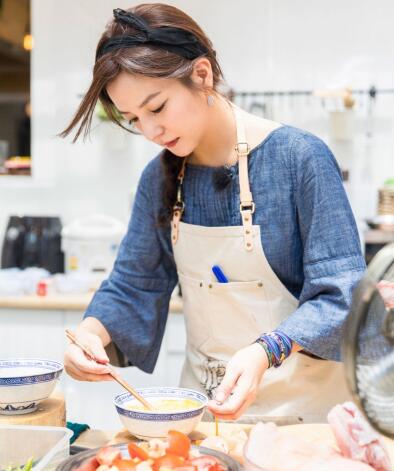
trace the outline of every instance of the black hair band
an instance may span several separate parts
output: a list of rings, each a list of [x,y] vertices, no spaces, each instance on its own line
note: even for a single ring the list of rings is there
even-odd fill
[[[205,46],[201,44],[193,34],[181,28],[167,27],[152,28],[140,17],[121,9],[116,9],[113,11],[115,20],[132,27],[138,32],[135,34],[128,34],[111,37],[101,45],[96,54],[96,61],[105,54],[123,48],[127,48],[144,45],[149,45],[163,49],[181,56],[189,60],[192,60],[208,52]]]
[[[213,174],[213,182],[215,189],[220,191],[225,189],[232,181],[236,176],[236,166],[225,166],[227,165],[216,168]]]

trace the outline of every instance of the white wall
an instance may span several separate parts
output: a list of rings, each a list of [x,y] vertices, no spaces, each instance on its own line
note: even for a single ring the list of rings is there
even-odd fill
[[[127,221],[133,191],[142,168],[158,150],[138,137],[122,135],[115,129],[111,131],[100,125],[92,132],[91,142],[74,144],[55,137],[68,123],[89,83],[97,39],[115,7],[128,7],[138,2],[128,0],[32,0],[32,24],[35,43],[32,65],[33,152],[34,178],[0,178],[0,236],[9,214],[60,215],[65,223],[83,214],[100,211]],[[348,85],[357,88],[368,88],[372,83],[379,87],[392,87],[394,67],[394,3],[390,0],[350,0],[344,1],[308,0],[179,0],[167,2],[183,9],[199,22],[211,38],[218,52],[227,80],[237,90],[289,89],[310,89]],[[359,127],[356,140],[349,144],[331,143],[342,165],[351,168],[351,180],[348,187],[352,203],[359,219],[375,213],[378,187],[386,177],[394,176],[393,139],[393,98],[381,96],[377,101],[374,119],[375,133],[368,139],[365,133],[367,102],[360,99],[356,105]],[[310,129],[328,140],[327,127],[327,108],[322,107],[320,100],[311,98],[271,101],[275,119]]]

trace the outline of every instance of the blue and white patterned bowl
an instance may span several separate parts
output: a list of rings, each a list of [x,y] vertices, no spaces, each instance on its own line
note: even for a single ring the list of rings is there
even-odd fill
[[[63,370],[63,365],[59,362],[43,359],[34,358],[30,359],[26,358],[18,359],[0,359],[0,414],[5,414],[10,415],[31,413],[36,410],[39,403],[48,398],[52,392],[60,375]]]
[[[187,434],[196,428],[201,419],[208,401],[208,397],[197,391],[183,388],[165,387],[153,387],[149,388],[136,389],[144,398],[151,402],[158,399],[191,399],[199,403],[195,408],[173,412],[165,412],[142,410],[135,411],[130,409],[130,404],[140,404],[130,393],[124,393],[115,397],[114,402],[116,409],[123,424],[131,434],[139,438],[145,439],[150,438],[161,438],[166,437],[169,430],[177,430]]]

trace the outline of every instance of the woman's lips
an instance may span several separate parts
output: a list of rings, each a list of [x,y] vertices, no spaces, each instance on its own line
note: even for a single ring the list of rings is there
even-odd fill
[[[177,138],[173,140],[166,143],[165,142],[165,147],[169,148],[175,146],[177,143],[179,139],[180,138]]]

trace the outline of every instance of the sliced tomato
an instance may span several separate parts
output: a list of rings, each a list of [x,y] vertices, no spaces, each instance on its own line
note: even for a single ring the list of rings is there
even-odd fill
[[[114,466],[120,471],[134,471],[136,466],[136,464],[132,459],[128,459],[118,458],[113,463]]]
[[[202,455],[202,456],[194,458],[190,460],[191,465],[195,466],[197,469],[197,471],[220,471],[224,469],[220,462],[215,458],[216,457],[206,455]]]
[[[189,437],[182,433],[171,429],[168,433],[168,446],[167,451],[174,454],[182,457],[186,459],[188,458],[191,444]]]
[[[130,457],[131,458],[138,458],[142,460],[143,461],[149,459],[149,455],[146,451],[136,444],[132,442],[128,444],[128,449]]]
[[[175,468],[183,466],[185,462],[185,460],[181,457],[175,454],[171,453],[166,453],[166,454],[156,459],[155,460],[153,466],[152,466],[154,471],[158,471],[163,467],[172,469]]]
[[[121,456],[121,454],[120,450],[114,447],[105,447],[101,449],[100,449],[96,456],[97,461],[101,465],[105,464],[103,465],[111,466],[115,460]]]
[[[79,467],[74,470],[77,471],[95,471],[98,466],[99,466],[99,462],[97,461],[96,457],[94,457],[84,461]]]

